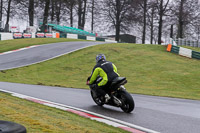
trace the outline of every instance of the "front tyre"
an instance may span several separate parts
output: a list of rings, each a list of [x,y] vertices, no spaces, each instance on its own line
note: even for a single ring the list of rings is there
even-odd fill
[[[121,93],[121,99],[123,104],[122,104],[121,108],[124,112],[129,113],[134,110],[135,105],[134,101],[132,97],[128,92],[124,91],[122,92]]]
[[[92,99],[93,99],[95,103],[99,106],[103,106],[104,104],[104,103],[100,98],[96,96],[94,91],[91,90],[90,92],[91,92]]]

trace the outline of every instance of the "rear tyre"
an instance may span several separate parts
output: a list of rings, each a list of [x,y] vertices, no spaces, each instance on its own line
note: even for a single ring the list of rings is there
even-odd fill
[[[135,105],[134,101],[132,97],[128,92],[124,91],[122,92],[121,93],[121,98],[123,105],[122,104],[121,108],[124,112],[129,113],[134,110]]]
[[[101,98],[98,97],[94,94],[96,93],[91,90],[90,92],[91,92],[92,99],[93,99],[95,103],[99,106],[103,106],[104,104],[104,103]]]
[[[23,126],[19,124],[12,122],[8,121],[4,121],[0,120],[0,133],[26,133],[26,128]]]

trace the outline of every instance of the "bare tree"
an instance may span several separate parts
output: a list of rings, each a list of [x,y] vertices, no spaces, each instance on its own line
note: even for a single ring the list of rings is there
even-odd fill
[[[88,15],[90,15],[89,19],[91,20],[91,32],[94,32],[95,22],[96,24],[98,20],[101,20],[97,18],[100,17],[101,11],[98,10],[101,9],[102,9],[100,5],[101,4],[102,4],[101,0],[88,0],[88,10],[87,10],[90,14]]]
[[[34,25],[34,0],[29,0],[29,6],[28,10],[29,18],[29,25],[32,26]]]
[[[91,6],[92,4],[91,9],[91,20],[92,18],[91,25],[91,32],[93,32],[94,28],[94,12],[95,4],[95,0],[92,0]]]
[[[158,15],[158,11],[156,7],[156,1],[149,1],[148,5],[147,20],[148,20],[147,23],[148,27],[150,31],[150,42],[152,45],[154,40],[156,43],[157,39],[158,38],[154,38],[158,36],[154,35],[157,33],[157,29],[156,25],[157,27]]]
[[[187,0],[182,0],[180,1],[179,12],[179,16],[178,17],[179,19],[178,24],[179,22],[178,27],[178,38],[183,38],[183,14],[184,16],[183,9],[183,5],[186,1]]]
[[[147,3],[148,5],[148,0],[141,0],[140,2],[139,0],[139,5],[143,13],[141,14],[141,18],[143,18],[142,23],[143,23],[142,38],[142,43],[145,44],[146,36],[146,32],[147,20],[146,22],[147,18],[147,7],[148,9],[147,5],[148,7]]]
[[[165,14],[167,10],[167,7],[169,3],[169,0],[166,0],[166,3],[164,3],[164,0],[157,0],[158,10],[159,17],[159,21],[158,36],[158,44],[161,44],[162,42],[162,35],[163,21],[163,17]]]
[[[142,43],[145,44],[146,34],[146,23],[147,9],[147,0],[144,0],[144,16],[143,14],[144,23],[143,32]]]
[[[12,0],[8,0],[8,6],[6,11],[7,13],[7,17],[5,27],[5,31],[8,32],[9,30],[9,22],[10,18],[11,4]]]
[[[70,20],[70,26],[73,27],[73,20],[74,14],[73,16],[73,11],[77,3],[77,0],[67,0],[66,3],[68,10],[69,8]]]
[[[50,0],[45,0],[45,4],[44,15],[43,22],[43,26],[47,25],[48,18],[49,14]]]
[[[0,11],[0,21],[2,21],[3,11],[3,0],[1,0]]]
[[[105,14],[108,20],[112,25],[115,29],[116,35],[116,41],[119,41],[120,30],[125,29],[127,30],[127,28],[131,22],[131,20],[133,17],[133,16],[129,14],[131,14],[133,13],[133,9],[132,11],[133,5],[132,7],[133,0],[114,0],[116,1],[110,0],[104,0],[104,4],[105,4],[104,8]]]
[[[150,29],[150,43],[153,44],[154,34],[154,25],[156,13],[156,9],[154,5],[151,5],[151,8],[150,13],[148,19],[149,17]]]
[[[85,23],[86,10],[87,0],[78,0],[78,28],[83,29],[84,29]]]
[[[183,38],[187,36],[188,34],[190,37],[194,36],[195,30],[196,29],[195,26],[200,24],[196,21],[199,20],[198,16],[200,16],[200,12],[198,2],[198,0],[175,0],[175,4],[174,11],[175,12],[174,16],[176,17],[177,23],[177,38]]]
[[[54,20],[55,10],[55,0],[51,0],[51,24]]]
[[[57,24],[60,24],[60,20],[61,16],[60,18],[61,10],[62,6],[61,8],[62,2],[62,0],[56,0],[55,2],[56,14],[56,18]]]

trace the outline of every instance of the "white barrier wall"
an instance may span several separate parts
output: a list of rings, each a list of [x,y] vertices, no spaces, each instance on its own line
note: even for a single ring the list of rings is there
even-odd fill
[[[14,39],[13,36],[15,34],[11,33],[0,33],[0,40],[7,40]],[[45,34],[43,33],[39,33],[35,34],[37,33],[32,33],[32,36],[30,37],[34,38],[38,37],[36,38],[44,38],[45,36]],[[76,39],[78,39],[78,35],[76,34],[69,34],[68,32],[67,37],[67,38]],[[86,40],[89,40],[94,41],[99,40],[95,38],[97,37],[87,36],[86,35]],[[111,40],[105,39],[105,42],[116,43],[118,42],[114,40]],[[53,33],[52,32],[51,37],[55,38],[57,37],[56,34],[57,33]],[[185,54],[187,55],[184,55],[185,52],[185,50],[183,50],[184,52],[183,51],[183,56],[190,56],[191,59],[191,55]],[[22,34],[21,32],[20,34]],[[21,36],[20,38],[22,38]],[[103,39],[102,41],[104,41]],[[188,53],[190,53],[189,51]]]
[[[1,38],[0,39],[1,40],[9,40],[13,39],[13,34],[11,33],[0,33]]]
[[[48,38],[53,38],[53,34],[51,33],[45,33],[45,37]]]
[[[96,37],[87,36],[86,40],[96,41]]]
[[[56,33],[53,33],[53,38],[56,38]]]
[[[111,40],[106,39],[105,42],[117,43],[117,41]]]
[[[191,58],[192,58],[192,50],[190,49],[185,48],[181,47],[180,47],[179,51],[179,55],[185,56]]]
[[[67,38],[76,39],[78,39],[78,35],[76,34],[67,34]]]

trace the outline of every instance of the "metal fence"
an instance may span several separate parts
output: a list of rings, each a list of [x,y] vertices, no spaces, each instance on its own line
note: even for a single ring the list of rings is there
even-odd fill
[[[196,47],[200,47],[200,42],[199,41],[195,41],[191,40],[182,39],[178,38],[180,39],[174,39],[174,41],[175,41],[177,45],[182,46],[187,46]]]

